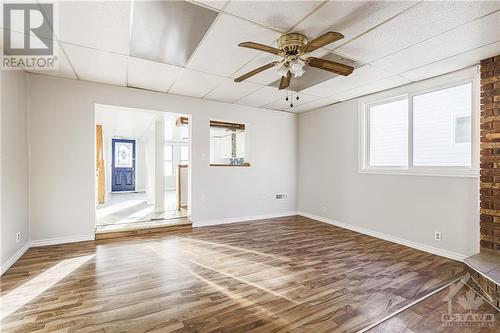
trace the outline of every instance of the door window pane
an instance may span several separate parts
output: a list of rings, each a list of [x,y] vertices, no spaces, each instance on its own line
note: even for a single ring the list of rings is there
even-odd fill
[[[408,166],[408,104],[407,99],[405,99],[369,107],[369,165],[376,167],[382,166],[397,167],[404,167]]]
[[[132,168],[133,166],[133,144],[129,142],[115,142],[115,167],[118,168]]]
[[[413,101],[413,142],[414,152],[413,157],[415,166],[471,166],[471,83],[414,96]]]

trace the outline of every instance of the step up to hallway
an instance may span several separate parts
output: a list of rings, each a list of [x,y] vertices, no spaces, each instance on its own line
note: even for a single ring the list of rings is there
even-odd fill
[[[143,222],[137,222],[124,224],[120,224],[101,226],[97,226],[96,229],[95,239],[97,240],[115,238],[162,233],[186,231],[190,231],[192,228],[191,221],[186,217],[162,220],[155,220]]]
[[[479,253],[463,260],[474,283],[472,287],[478,292],[489,301],[489,302],[497,307],[500,307],[500,256],[484,253]]]

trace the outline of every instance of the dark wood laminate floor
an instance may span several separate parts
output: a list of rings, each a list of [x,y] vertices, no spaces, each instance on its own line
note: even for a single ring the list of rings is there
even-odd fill
[[[457,282],[452,285],[394,316],[373,328],[366,333],[438,333],[442,332],[451,333],[489,333],[500,332],[500,315],[498,311],[471,288],[468,285],[461,282]]]
[[[201,228],[170,235],[151,235],[146,238],[86,242],[30,249],[1,279],[2,315],[2,332],[96,332],[354,332],[367,326],[451,281],[464,272],[461,263],[301,217],[290,217],[268,220]]]

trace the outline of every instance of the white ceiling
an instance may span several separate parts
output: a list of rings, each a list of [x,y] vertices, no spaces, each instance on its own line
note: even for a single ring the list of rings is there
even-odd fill
[[[226,102],[293,112],[303,112],[339,101],[345,100],[478,64],[480,60],[500,53],[500,1],[258,1],[193,1],[198,5],[220,12],[218,16],[184,67],[177,66],[130,57],[130,27],[133,2],[127,1],[59,2],[58,26],[56,34],[62,66],[59,71],[46,74],[70,78],[146,89]],[[245,40],[271,45],[282,32],[300,32],[311,38],[329,30],[341,32],[345,38],[319,51],[323,54],[330,51],[364,64],[348,77],[335,77],[303,90],[303,97],[292,108],[284,101],[286,92],[266,86],[280,77],[271,69],[255,76],[244,83],[234,83],[232,79],[254,68],[274,60],[273,56],[249,49],[239,48],[237,44]]]

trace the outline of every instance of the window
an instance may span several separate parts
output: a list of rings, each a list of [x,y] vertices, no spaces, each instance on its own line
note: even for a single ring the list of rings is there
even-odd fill
[[[173,176],[173,146],[171,145],[165,145],[164,150],[165,171],[165,176]]]
[[[471,124],[470,120],[471,112],[471,83],[413,96],[413,115],[414,141],[413,158],[415,166],[448,166],[471,167]],[[462,144],[456,145],[456,139],[462,140]]]
[[[180,164],[185,165],[187,165],[189,161],[189,150],[188,146],[180,146]]]
[[[473,157],[474,146],[473,142],[473,92],[474,80],[469,79],[458,83],[431,89],[418,83],[416,89],[409,88],[410,93],[387,99],[361,104],[360,172],[417,174],[426,175],[454,175],[477,176],[477,163]]]
[[[455,115],[454,128],[454,143],[457,144],[463,144],[461,143],[470,144],[471,142],[471,130],[470,132],[471,124],[471,116],[469,115],[457,115],[456,117]]]
[[[214,166],[224,165],[227,166],[249,166],[245,159],[245,124],[237,124],[218,121],[210,121],[210,164]]]
[[[370,166],[406,166],[408,163],[408,101],[404,99],[368,107],[369,109],[369,134],[370,132],[369,148]]]

